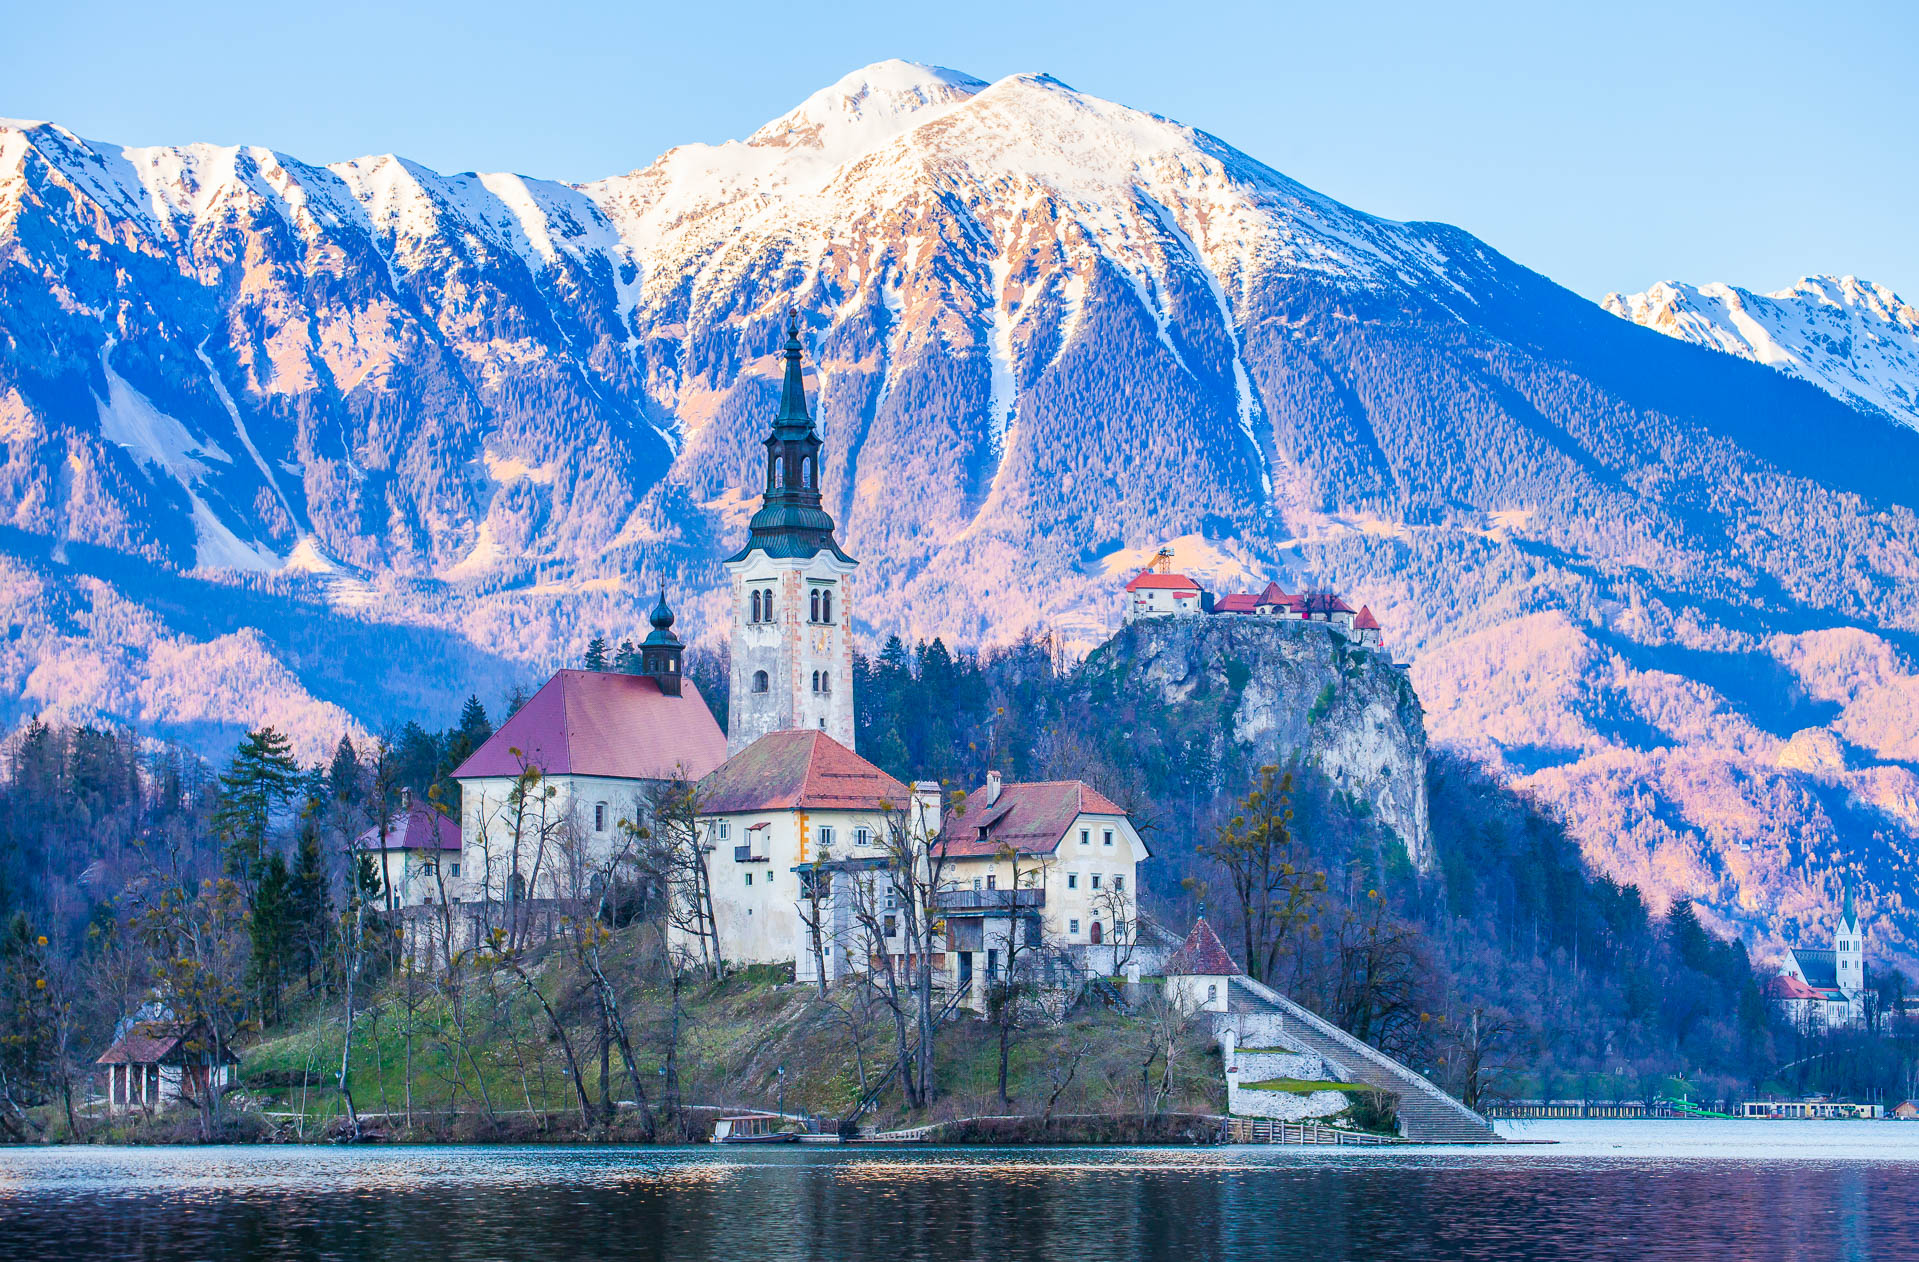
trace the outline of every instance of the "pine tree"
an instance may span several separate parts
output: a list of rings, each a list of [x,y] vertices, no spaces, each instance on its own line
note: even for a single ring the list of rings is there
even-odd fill
[[[590,642],[585,655],[584,668],[589,671],[602,672],[607,669],[607,641],[603,635],[595,635]]]
[[[641,667],[641,656],[630,640],[623,640],[613,663],[613,669],[619,673],[630,674],[639,674]]]
[[[458,732],[467,742],[469,749],[476,749],[493,735],[493,727],[482,704],[476,695],[470,694],[463,706],[458,725]]]
[[[329,886],[321,842],[321,814],[317,803],[311,803],[303,818],[290,885],[290,915],[295,949],[303,967],[309,989],[313,987],[315,966],[324,961],[331,918]]]
[[[252,944],[251,977],[259,1001],[262,1021],[271,1022],[279,1018],[286,965],[293,953],[292,882],[284,858],[276,851],[268,855],[260,867],[260,876],[248,922]]]
[[[327,772],[327,786],[336,802],[349,805],[355,803],[361,795],[361,769],[357,753],[349,737],[342,734]]]
[[[290,751],[290,740],[271,727],[262,727],[246,734],[221,778],[213,825],[223,844],[226,869],[251,893],[265,857],[272,811],[289,800],[299,784],[300,770]]]

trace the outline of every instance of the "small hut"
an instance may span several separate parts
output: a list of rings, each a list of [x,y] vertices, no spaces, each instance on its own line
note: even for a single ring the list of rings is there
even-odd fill
[[[1190,1012],[1205,1011],[1228,1012],[1230,979],[1241,972],[1215,932],[1202,915],[1195,923],[1184,942],[1165,962],[1163,969],[1167,993],[1179,1007]]]
[[[137,1017],[126,1024],[114,1044],[95,1062],[105,1068],[109,1113],[125,1113],[137,1108],[155,1111],[183,1103],[196,1104],[208,1090],[224,1091],[230,1080],[232,1067],[239,1059],[229,1048],[218,1046],[204,1022],[181,1022],[170,1018],[144,1019]]]

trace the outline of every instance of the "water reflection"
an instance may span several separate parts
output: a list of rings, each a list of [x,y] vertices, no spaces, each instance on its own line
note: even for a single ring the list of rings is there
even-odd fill
[[[1554,1146],[1497,1150],[1105,1149],[917,1150],[431,1148],[405,1149],[268,1148],[0,1150],[0,1257],[519,1259],[524,1258],[901,1259],[1163,1257],[1188,1262],[1214,1258],[1644,1258],[1859,1259],[1912,1256],[1919,1227],[1919,1129],[1887,1124],[1572,1123],[1526,1127],[1525,1137],[1563,1140]]]

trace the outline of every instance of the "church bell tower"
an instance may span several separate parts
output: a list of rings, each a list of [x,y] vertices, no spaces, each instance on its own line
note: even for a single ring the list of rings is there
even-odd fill
[[[772,731],[819,730],[850,748],[854,745],[851,620],[855,561],[838,546],[820,494],[821,441],[808,408],[803,382],[798,313],[789,311],[781,405],[765,443],[763,504],[751,520],[745,548],[723,562],[732,579],[733,617],[728,744],[729,756]]]

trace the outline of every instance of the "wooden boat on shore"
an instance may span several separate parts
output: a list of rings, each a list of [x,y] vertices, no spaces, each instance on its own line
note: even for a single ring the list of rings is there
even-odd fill
[[[797,1143],[800,1138],[799,1132],[783,1130],[784,1119],[775,1114],[747,1114],[717,1119],[711,1142],[718,1144],[748,1144]]]

